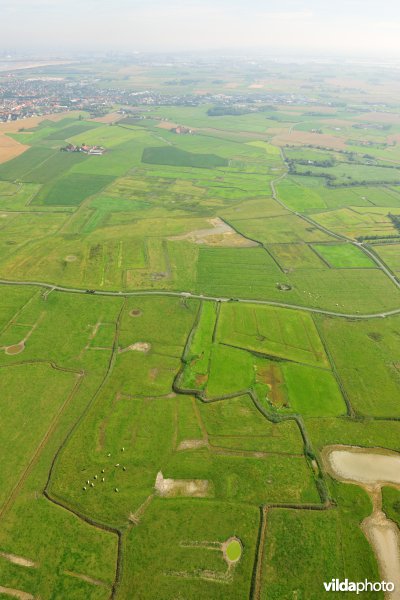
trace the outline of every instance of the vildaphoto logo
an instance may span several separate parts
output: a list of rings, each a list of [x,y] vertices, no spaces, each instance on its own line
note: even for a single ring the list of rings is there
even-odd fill
[[[366,579],[363,581],[359,582],[349,581],[347,578],[343,580],[335,579],[323,583],[326,592],[355,592],[358,594],[368,591],[375,591],[394,592],[395,587],[393,582],[379,581],[381,582],[371,582]]]

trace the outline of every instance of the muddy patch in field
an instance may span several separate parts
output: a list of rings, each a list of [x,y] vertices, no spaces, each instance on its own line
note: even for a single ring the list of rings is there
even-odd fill
[[[152,381],[156,381],[157,377],[159,373],[159,369],[155,367],[149,370],[149,379]]]
[[[123,353],[129,351],[135,351],[145,353],[149,352],[151,348],[151,344],[146,342],[137,342],[133,344],[132,344],[127,347],[122,349],[122,348],[119,349],[119,353]]]
[[[324,448],[322,454],[323,460],[329,473],[338,480],[359,485],[368,492],[373,503],[373,513],[361,523],[361,528],[369,542],[376,556],[382,580],[391,581],[394,585],[394,591],[386,592],[385,596],[386,600],[400,600],[400,532],[397,524],[390,520],[382,510],[382,496],[381,489],[382,485],[391,485],[400,490],[400,454],[383,448],[364,448],[348,446],[331,446]]]
[[[19,590],[11,588],[4,587],[0,585],[0,594],[4,594],[20,600],[34,600],[34,596],[29,593]]]
[[[251,247],[258,246],[257,242],[247,239],[238,233],[220,218],[216,217],[207,220],[213,228],[194,230],[182,235],[169,237],[168,239],[173,241],[186,240],[198,244],[203,244],[218,247]]]
[[[98,123],[108,124],[116,122],[124,118],[124,115],[120,114],[116,112],[112,112],[105,115],[101,117],[97,117],[91,120]]]
[[[185,440],[181,441],[177,449],[179,451],[191,449],[195,449],[207,446],[207,442],[205,440],[201,439],[187,439],[189,440]]]
[[[196,374],[195,381],[197,386],[202,386],[206,384],[208,380],[208,375],[206,374]]]
[[[385,513],[379,509],[375,508],[371,516],[368,517],[362,522],[361,527],[376,555],[382,579],[393,583],[395,587],[393,592],[386,592],[385,597],[391,600],[398,600],[400,597],[400,534],[397,525],[386,517]]]
[[[30,568],[37,567],[37,564],[30,560],[10,553],[1,552],[0,550],[0,557],[5,559],[12,563],[20,566],[24,566]]]
[[[5,354],[10,355],[15,355],[19,354],[23,352],[25,348],[25,343],[23,342],[19,342],[21,343],[13,345],[5,348]]]
[[[209,488],[210,488],[208,480],[190,479],[174,479],[164,478],[161,470],[157,475],[155,485],[155,489],[158,494],[163,497],[205,497],[209,496]]]
[[[139,309],[132,309],[129,313],[130,316],[133,317],[140,317],[142,315],[142,311]]]
[[[268,366],[262,367],[257,367],[256,372],[256,382],[268,385],[267,400],[276,408],[288,407],[288,401],[285,393],[284,378],[281,370],[279,366],[275,364],[269,364]]]
[[[324,451],[325,459],[327,463],[329,471],[337,478],[362,484],[367,487],[370,486],[374,487],[378,484],[389,483],[400,485],[400,454],[383,449],[377,448],[366,449],[358,447],[347,446],[329,447]]]

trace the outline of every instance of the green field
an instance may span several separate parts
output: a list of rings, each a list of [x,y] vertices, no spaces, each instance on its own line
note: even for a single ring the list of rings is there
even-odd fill
[[[77,206],[87,198],[99,192],[114,180],[113,176],[99,175],[94,178],[90,174],[72,173],[54,181],[51,185],[44,186],[34,199],[33,204],[43,204],[51,206],[57,205]]]
[[[400,116],[395,70],[374,67],[328,64],[234,61],[220,69],[217,62],[168,62],[112,56],[30,69],[15,76],[41,82],[66,82],[74,91],[80,82],[102,93],[100,105],[66,113],[54,121],[44,117],[36,127],[4,122],[6,141],[29,146],[20,156],[0,163],[0,445],[4,453],[0,478],[0,597],[51,600],[321,600],[324,582],[333,578],[380,581],[379,564],[360,523],[372,512],[371,490],[335,481],[326,465],[326,446],[347,445],[400,452],[400,279],[400,268]],[[398,488],[382,485],[382,509],[394,523],[400,524],[400,500]],[[60,150],[70,143],[104,146],[106,152],[98,156]],[[374,262],[363,249],[369,249],[385,263]],[[179,124],[192,133],[173,133]]]
[[[347,244],[334,244],[318,245],[314,244],[313,248],[318,252],[327,263],[334,268],[375,268],[375,263],[367,255],[353,245]]]
[[[186,167],[205,168],[222,167],[228,165],[228,161],[216,155],[210,154],[198,154],[172,147],[161,148],[155,147],[157,148],[146,148],[143,153],[142,162],[152,164]]]

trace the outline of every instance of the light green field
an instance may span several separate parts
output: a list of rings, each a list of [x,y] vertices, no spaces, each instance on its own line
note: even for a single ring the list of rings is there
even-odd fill
[[[328,360],[311,317],[306,313],[291,311],[269,307],[261,307],[254,305],[225,304],[221,308],[221,312],[217,334],[217,339],[231,345],[267,355],[294,360],[301,363],[323,366],[328,366]]]
[[[396,350],[398,342],[398,335],[399,317],[395,316],[387,319],[376,320],[372,322],[367,321],[355,322],[334,320],[327,318],[321,322],[321,331],[329,347],[340,374],[341,379],[355,410],[363,415],[382,416],[396,416],[400,414],[399,400],[400,396],[399,391],[400,372],[397,368]],[[362,353],[356,350],[362,347]]]
[[[390,268],[394,270],[400,270],[400,244],[396,244],[377,245],[373,247],[374,251],[381,257]]]
[[[314,244],[313,248],[317,251],[319,255],[334,268],[372,268],[376,267],[375,263],[364,253],[353,245],[349,244],[332,244],[318,245]]]
[[[395,214],[399,213],[400,209],[395,210],[382,208],[363,208],[346,208],[338,210],[320,213],[314,216],[315,221],[324,226],[339,234],[344,235],[353,239],[357,238],[392,237],[397,237],[397,232],[393,224],[388,215],[391,211]]]

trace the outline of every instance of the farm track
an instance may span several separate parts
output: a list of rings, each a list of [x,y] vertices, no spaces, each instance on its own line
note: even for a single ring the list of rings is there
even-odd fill
[[[400,314],[400,307],[390,310],[373,313],[347,313],[323,309],[276,301],[241,298],[221,297],[185,292],[166,291],[160,290],[152,291],[148,290],[136,291],[119,291],[93,290],[90,295],[103,296],[125,298],[147,296],[161,296],[178,297],[186,299],[195,299],[216,302],[230,302],[234,301],[240,303],[273,306],[341,318],[358,320],[369,319],[382,318]],[[89,295],[85,289],[62,286],[45,282],[29,281],[16,281],[0,279],[0,285],[13,285],[37,287],[45,288],[49,293],[55,291],[67,293],[84,294]],[[398,286],[400,289],[400,282]]]

